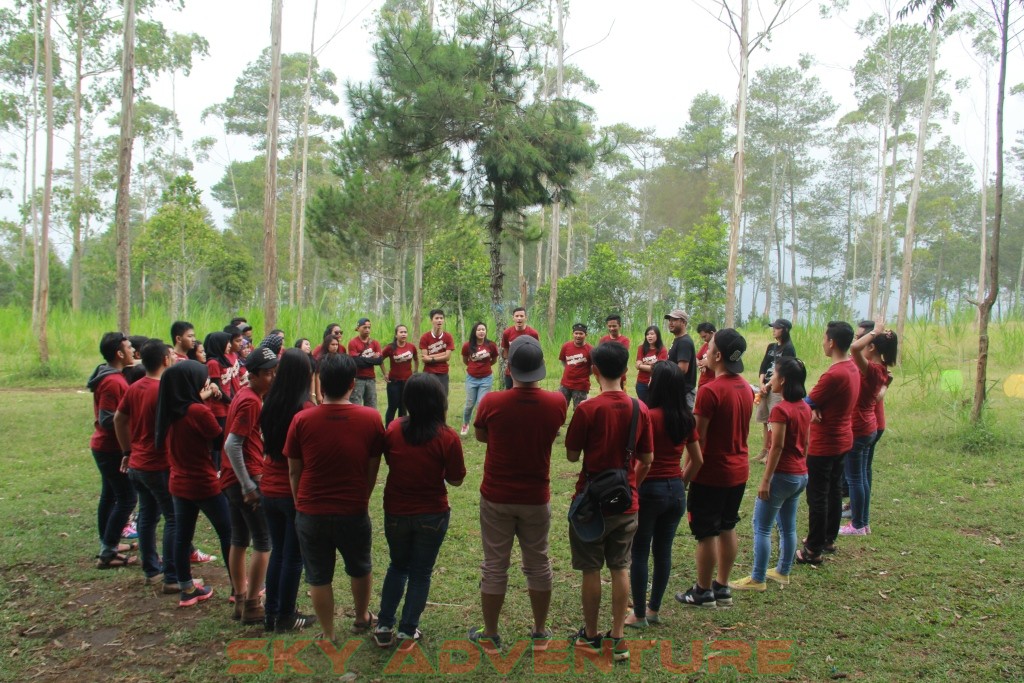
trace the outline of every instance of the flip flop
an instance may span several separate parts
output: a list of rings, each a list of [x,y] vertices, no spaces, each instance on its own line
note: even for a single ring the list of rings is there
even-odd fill
[[[116,553],[107,558],[100,558],[97,562],[96,569],[106,569],[117,568],[138,565],[138,558],[133,556],[128,556],[118,553]]]
[[[130,543],[122,543],[117,546],[117,553],[124,553],[136,551],[138,550],[138,542],[132,542]]]
[[[797,550],[795,557],[795,561],[800,564],[820,565],[823,563],[823,559],[821,555],[813,555],[805,549]]]
[[[367,610],[369,617],[369,621],[355,621],[352,626],[352,633],[363,633],[375,627],[378,621],[377,616],[372,613],[371,611]]]

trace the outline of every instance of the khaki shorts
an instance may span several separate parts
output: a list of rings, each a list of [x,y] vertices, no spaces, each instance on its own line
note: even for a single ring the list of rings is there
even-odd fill
[[[781,403],[783,399],[782,394],[771,392],[765,396],[762,396],[760,401],[757,406],[756,417],[757,422],[763,424],[768,424],[771,409]]]
[[[551,591],[553,576],[549,554],[550,504],[532,505],[494,503],[480,496],[479,515],[484,560],[481,565],[480,593],[500,595],[506,593],[513,542],[518,539],[521,553],[521,567],[528,589],[539,591]]]
[[[580,540],[573,527],[569,525],[570,544],[573,569],[581,571],[600,571],[605,564],[611,569],[628,569],[631,563],[631,549],[634,536],[637,529],[637,513],[605,516],[605,534],[599,539],[590,543]]]

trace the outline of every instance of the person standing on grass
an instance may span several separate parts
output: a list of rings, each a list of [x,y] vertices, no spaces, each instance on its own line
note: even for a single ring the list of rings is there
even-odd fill
[[[626,510],[615,514],[607,514],[602,510],[595,513],[603,515],[603,531],[595,538],[582,538],[575,524],[570,524],[569,537],[573,569],[582,572],[582,607],[584,623],[574,637],[576,646],[601,651],[603,638],[611,639],[614,661],[629,659],[629,651],[624,642],[624,627],[630,590],[629,569],[639,507],[638,487],[646,477],[653,459],[654,443],[650,417],[646,405],[628,396],[621,388],[621,379],[628,367],[629,351],[621,344],[607,343],[599,346],[592,352],[593,370],[602,393],[580,405],[574,413],[565,437],[567,460],[572,463],[583,461],[575,489],[574,500],[583,495],[588,481],[608,470],[625,469],[632,498]],[[598,627],[602,594],[601,571],[606,564],[611,574],[612,598],[611,629],[602,635]],[[631,429],[635,412],[637,421],[634,435]]]
[[[93,396],[94,430],[90,440],[90,448],[101,477],[101,491],[97,508],[99,547],[97,568],[103,569],[127,566],[137,564],[137,557],[122,554],[134,548],[119,544],[121,533],[135,508],[137,497],[125,471],[121,467],[123,455],[114,427],[114,417],[118,406],[129,387],[122,371],[132,363],[134,350],[128,337],[119,332],[108,332],[100,339],[99,350],[105,362],[95,368],[86,385]]]
[[[884,404],[884,397],[893,380],[892,371],[887,371],[885,386],[878,394],[875,406],[875,414],[877,427],[875,437],[868,450],[868,458],[867,479],[870,487],[872,481],[872,465],[877,444],[880,440],[886,428],[886,422]],[[869,320],[865,320],[860,322],[854,338],[857,339],[873,331],[876,322]],[[843,505],[843,518],[849,518],[852,514],[848,503]],[[844,486],[844,497],[848,497],[848,492]]]
[[[325,357],[342,354],[341,340],[332,334],[324,337],[323,346],[319,357],[316,361],[316,365],[317,371],[314,375],[314,387],[316,402],[318,404],[323,403],[323,396],[319,384],[319,366]]]
[[[513,309],[513,324],[503,331],[500,344],[502,358],[506,361],[506,365],[504,375],[504,388],[508,390],[513,388],[513,380],[507,362],[509,360],[511,343],[517,338],[524,335],[529,336],[539,341],[539,335],[537,331],[526,324],[527,316],[526,309],[520,306]]]
[[[283,452],[289,460],[289,477],[296,508],[296,527],[314,609],[327,640],[335,640],[333,580],[337,553],[341,553],[350,584],[356,615],[353,632],[366,632],[376,624],[376,618],[369,610],[372,588],[371,523],[368,511],[368,501],[376,480],[384,443],[384,429],[380,414],[374,409],[353,404],[350,398],[355,385],[357,366],[351,355],[325,355],[318,370],[325,403],[296,415],[289,428]]]
[[[754,552],[751,575],[730,583],[732,589],[764,592],[766,588],[766,577],[784,585],[788,583],[797,548],[796,522],[799,499],[807,484],[807,467],[806,460],[811,412],[809,406],[803,400],[806,396],[806,370],[802,361],[795,358],[781,357],[775,363],[769,384],[770,390],[784,397],[772,410],[769,417],[770,449],[755,501],[753,518]],[[779,555],[776,567],[767,569],[771,554],[772,528],[777,524],[779,529]]]
[[[706,360],[708,345],[716,330],[715,326],[709,322],[701,322],[697,327],[698,334],[704,343],[697,352],[697,361],[699,377],[698,380],[698,388],[707,382],[715,378],[714,372],[707,367]]]
[[[467,436],[475,407],[481,402],[483,398],[493,387],[493,367],[498,359],[498,350],[496,344],[487,338],[487,326],[482,322],[476,322],[471,329],[469,341],[464,343],[462,349],[462,357],[467,369],[466,388],[466,399],[460,436]]]
[[[744,369],[742,357],[747,347],[745,339],[734,329],[728,328],[716,332],[709,345],[707,361],[717,378],[706,385],[698,397],[694,412],[704,461],[690,485],[687,503],[690,529],[697,541],[696,557],[697,581],[686,593],[676,593],[676,600],[685,605],[700,607],[729,607],[733,602],[728,580],[737,555],[737,537],[735,529],[749,473],[747,441],[753,406],[753,395],[749,384],[741,375]]]
[[[197,343],[194,326],[190,322],[184,321],[175,321],[171,327],[170,332],[173,348],[173,362],[175,363],[190,359],[190,352],[192,354]]]
[[[348,342],[348,355],[354,358],[357,368],[357,372],[354,389],[351,395],[351,402],[356,405],[361,405],[375,409],[377,408],[376,376],[376,368],[382,364],[383,360],[382,350],[378,341],[370,338],[371,330],[371,321],[365,317],[359,319],[356,329],[357,336]]]
[[[313,366],[311,356],[299,349],[287,349],[281,357],[275,379],[264,399],[260,420],[264,443],[263,476],[260,482],[260,489],[263,496],[262,506],[266,519],[271,541],[271,550],[266,577],[265,614],[265,630],[278,632],[299,631],[316,623],[316,618],[296,612],[296,600],[301,579],[302,559],[295,524],[295,507],[288,474],[288,461],[283,452],[287,432],[292,420],[299,412],[316,406],[310,399],[310,389]]]
[[[342,327],[337,323],[330,323],[326,328],[322,338],[322,342],[313,349],[312,354],[318,362],[322,356],[327,350],[329,341],[333,339],[337,340],[340,347],[344,343],[342,339]]]
[[[140,351],[144,344],[149,341],[149,338],[141,335],[132,335],[128,337],[132,345],[133,351],[132,362],[122,370],[129,387],[147,374],[141,360]]]
[[[207,355],[206,365],[210,382],[218,388],[219,392],[212,395],[208,400],[208,405],[222,430],[225,426],[229,405],[240,388],[237,371],[230,350],[232,335],[225,332],[215,332],[207,335],[204,341],[204,348]],[[222,436],[214,440],[212,456],[215,470],[219,473],[221,468],[221,455],[223,440]]]
[[[452,335],[444,330],[445,316],[442,309],[432,309],[429,314],[432,328],[422,335],[419,341],[419,347],[424,367],[423,373],[435,375],[442,385],[447,398],[449,391],[449,361],[455,348],[455,343]]]
[[[870,516],[872,448],[876,440],[877,426],[876,408],[880,398],[885,392],[889,375],[888,368],[896,364],[898,349],[898,340],[895,332],[885,329],[883,323],[877,322],[871,331],[860,336],[850,347],[853,360],[860,373],[860,385],[857,402],[852,416],[853,445],[845,460],[845,474],[850,490],[851,522],[839,529],[839,535],[870,535]]]
[[[631,340],[627,337],[621,334],[622,322],[621,316],[617,314],[610,314],[605,320],[608,333],[599,340],[599,344],[609,342],[614,342],[622,344],[629,351],[631,344]]]
[[[697,368],[695,347],[691,337],[687,333],[687,326],[689,318],[686,312],[681,309],[674,309],[663,317],[668,321],[669,330],[673,335],[674,339],[668,354],[668,361],[676,364],[685,374],[687,385],[687,402],[690,408],[693,409],[696,396],[696,374]]]
[[[176,529],[174,560],[180,590],[179,607],[189,607],[212,597],[213,589],[193,581],[191,566],[195,528],[199,513],[203,513],[211,523],[219,539],[223,556],[229,557],[231,529],[227,498],[220,491],[219,472],[214,467],[210,449],[221,439],[221,427],[206,401],[215,395],[217,388],[210,380],[206,367],[196,361],[182,361],[167,369],[160,380],[156,416],[155,445],[166,449],[170,471],[168,489],[172,497]]]
[[[854,335],[852,327],[844,321],[833,321],[828,323],[822,342],[823,353],[831,360],[830,368],[822,374],[806,401],[812,410],[809,443],[807,453],[808,482],[806,492],[808,507],[808,532],[801,550],[797,551],[796,562],[800,564],[822,564],[822,553],[835,553],[835,542],[840,527],[842,507],[841,486],[845,454],[853,447],[852,414],[858,399],[860,387],[860,372],[848,354]]]
[[[458,434],[446,424],[447,400],[443,386],[434,374],[423,373],[411,378],[406,384],[404,399],[409,414],[386,429],[384,453],[388,471],[383,498],[385,536],[389,547],[390,562],[382,587],[378,623],[372,636],[378,647],[388,647],[397,639],[400,648],[422,638],[419,623],[429,595],[432,571],[448,528],[451,514],[445,485],[460,486],[466,474],[461,441]],[[400,618],[395,618],[403,594],[405,599]]]
[[[635,389],[637,397],[647,405],[647,400],[649,385],[653,368],[658,362],[668,360],[668,350],[663,343],[660,330],[657,326],[651,325],[645,331],[643,343],[638,348],[636,366],[638,372]]]
[[[651,467],[646,477],[638,487],[639,507],[636,532],[631,551],[630,578],[633,607],[625,622],[627,627],[640,628],[660,621],[659,612],[663,596],[668,585],[672,564],[672,547],[678,526],[686,509],[686,487],[703,464],[694,416],[685,402],[684,377],[678,366],[668,363],[657,363],[652,370],[648,403],[654,447]],[[649,601],[647,597],[648,577],[648,560],[653,551],[654,567]],[[685,450],[685,465],[680,467]]]
[[[565,397],[567,405],[571,400],[575,411],[582,401],[586,400],[590,390],[591,356],[593,348],[590,344],[586,343],[587,327],[581,323],[575,323],[572,329],[572,340],[563,345],[558,356],[563,368],[563,372],[558,391]]]
[[[474,424],[476,439],[487,446],[480,489],[479,516],[483,554],[481,566],[480,594],[483,625],[471,628],[468,637],[490,651],[500,650],[499,619],[505,599],[513,542],[518,540],[533,619],[531,634],[536,651],[546,649],[551,634],[546,625],[551,598],[553,575],[549,554],[550,508],[550,460],[552,444],[565,420],[568,405],[561,393],[542,390],[539,385],[546,373],[543,353],[539,341],[531,335],[521,333],[509,346],[509,364],[513,386],[509,391],[488,393],[480,403]]]
[[[384,348],[382,354],[383,358],[389,359],[391,369],[384,375],[388,404],[385,419],[385,428],[392,422],[396,414],[401,417],[406,414],[405,408],[402,402],[402,394],[406,382],[418,369],[418,356],[416,347],[408,342],[408,330],[406,326],[401,324],[396,326],[393,341]]]
[[[758,403],[756,414],[756,420],[762,424],[763,446],[757,457],[758,461],[764,463],[767,457],[769,448],[768,426],[770,411],[783,400],[782,395],[771,390],[770,382],[775,366],[780,358],[787,357],[796,358],[795,348],[790,338],[792,323],[786,319],[779,318],[769,325],[774,339],[767,347],[759,369],[759,387],[760,399]]]

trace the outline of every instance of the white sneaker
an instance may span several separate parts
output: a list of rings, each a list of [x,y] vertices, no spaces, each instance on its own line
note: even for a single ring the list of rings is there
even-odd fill
[[[460,431],[460,436],[464,436],[468,435],[469,426],[464,424],[461,428]]]

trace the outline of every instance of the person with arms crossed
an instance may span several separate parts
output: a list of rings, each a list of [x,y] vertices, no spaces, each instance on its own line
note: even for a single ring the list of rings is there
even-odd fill
[[[658,362],[668,360],[668,350],[663,343],[660,330],[657,326],[653,325],[645,329],[644,342],[638,346],[636,365],[638,372],[635,390],[638,398],[646,404],[649,385],[653,368]]]
[[[349,341],[347,350],[349,356],[353,357],[358,368],[353,391],[350,398],[353,404],[377,409],[376,374],[376,367],[382,365],[383,359],[382,350],[378,341],[370,338],[371,328],[371,321],[364,317],[359,319],[356,328],[357,336]]]
[[[467,436],[475,407],[481,402],[483,398],[493,387],[493,365],[497,362],[499,355],[496,344],[487,338],[487,326],[482,322],[476,322],[471,329],[469,341],[464,343],[462,349],[462,357],[467,369],[466,388],[466,401],[460,435]]]
[[[442,385],[447,397],[449,389],[449,361],[454,350],[455,344],[452,335],[444,330],[445,315],[442,309],[432,309],[429,314],[431,321],[431,329],[420,337],[419,346],[424,366],[424,373],[435,375]]]

